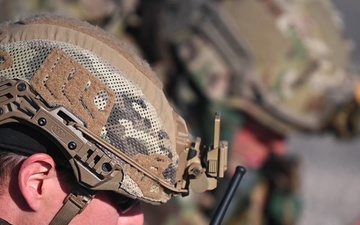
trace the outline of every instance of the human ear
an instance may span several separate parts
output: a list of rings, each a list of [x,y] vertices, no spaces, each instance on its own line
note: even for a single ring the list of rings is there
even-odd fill
[[[55,163],[51,156],[42,153],[38,153],[30,156],[23,162],[19,170],[18,180],[19,186],[20,191],[28,205],[33,211],[38,211],[44,198],[44,191],[46,191],[51,187],[50,184],[56,176],[55,167]]]

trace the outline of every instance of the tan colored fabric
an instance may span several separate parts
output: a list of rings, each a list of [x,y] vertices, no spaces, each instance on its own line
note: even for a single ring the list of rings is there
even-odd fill
[[[177,129],[168,118],[173,110],[171,107],[165,107],[169,104],[162,94],[162,87],[160,82],[153,73],[147,63],[139,59],[129,48],[126,44],[119,42],[109,35],[105,34],[102,30],[96,29],[90,25],[86,26],[75,19],[62,19],[62,17],[55,17],[48,15],[38,16],[21,21],[27,26],[17,27],[0,28],[0,31],[4,37],[1,41],[0,44],[22,40],[42,39],[46,39],[50,38],[55,41],[70,43],[91,51],[110,62],[114,66],[121,69],[123,73],[136,83],[153,104],[164,124],[167,130],[174,134]],[[175,137],[174,135],[170,137],[175,149]],[[155,84],[158,89],[148,87],[149,83]],[[96,39],[99,38],[102,42]]]
[[[115,99],[115,93],[105,85],[98,80],[76,61],[67,55],[62,50],[55,49],[47,58],[31,80],[31,85],[47,102],[53,105],[61,105],[71,109],[74,114],[78,115],[87,126],[91,130],[96,134],[100,134],[103,126],[105,126],[111,110],[113,108]],[[100,111],[92,100],[101,91],[105,91],[108,98],[104,109]],[[73,78],[69,80],[68,77],[72,75]],[[59,83],[63,88],[59,89]],[[91,85],[88,85],[90,81]]]
[[[186,124],[180,124],[162,90],[162,86],[148,65],[137,56],[124,44],[91,25],[76,20],[55,16],[45,15],[32,17],[16,23],[9,23],[0,27],[1,38],[0,43],[0,52],[7,52],[14,63],[7,68],[0,68],[0,81],[11,79],[18,79],[23,80],[31,84],[39,97],[51,107],[61,106],[73,114],[86,125],[83,131],[88,135],[88,131],[97,136],[95,140],[102,142],[98,147],[112,145],[109,149],[101,149],[102,153],[115,160],[117,168],[122,168],[123,176],[121,181],[113,186],[115,191],[154,204],[163,203],[170,199],[172,195],[179,194],[175,189],[175,185],[182,176],[183,171],[178,172],[179,157],[177,147],[184,149],[186,142],[179,146],[177,125],[186,126],[182,131],[187,133]],[[103,190],[99,185],[96,190]],[[72,169],[78,170],[77,166]],[[7,63],[12,61],[3,61]]]
[[[0,69],[6,69],[10,67],[13,63],[13,61],[11,57],[7,52],[1,51],[0,54],[0,61],[4,61],[0,63]]]

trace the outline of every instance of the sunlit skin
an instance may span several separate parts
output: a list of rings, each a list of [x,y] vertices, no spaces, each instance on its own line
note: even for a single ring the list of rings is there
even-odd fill
[[[55,164],[52,158],[46,154],[34,154],[22,162],[17,170],[18,172],[11,175],[6,181],[2,183],[2,192],[0,196],[0,217],[15,225],[20,224],[24,225],[31,224],[41,225],[49,224],[52,219],[63,205],[63,201],[71,190],[73,185],[64,184],[62,180],[55,169]],[[98,192],[95,197],[85,209],[82,213],[78,215],[71,221],[71,225],[83,224],[92,225],[99,225],[103,224],[110,225],[140,225],[144,223],[143,215],[139,204],[123,214],[117,208],[113,200],[104,192]]]

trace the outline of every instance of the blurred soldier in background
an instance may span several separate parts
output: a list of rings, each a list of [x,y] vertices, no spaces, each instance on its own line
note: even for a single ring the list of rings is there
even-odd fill
[[[340,137],[350,137],[358,134],[358,104],[360,93],[357,89],[355,77],[349,69],[350,55],[350,45],[343,35],[342,23],[330,1],[322,0],[155,0],[93,1],[9,1],[2,1],[2,20],[11,19],[34,12],[47,11],[73,16],[99,26],[132,43],[153,67],[163,82],[166,93],[189,123],[190,130],[199,133],[208,143],[212,137],[212,124],[207,123],[215,111],[222,111],[222,125],[226,130],[222,139],[232,140],[228,178],[232,175],[233,168],[239,164],[246,165],[248,172],[237,196],[237,201],[231,205],[225,219],[227,224],[277,224],[295,224],[301,212],[299,171],[301,166],[298,157],[288,154],[286,136],[299,132],[333,132]],[[145,206],[145,217],[148,224],[206,224],[224,190],[226,185],[206,198],[191,197],[191,202],[176,201],[157,208]],[[172,213],[173,217],[165,217],[162,209]]]
[[[350,68],[350,42],[344,37],[342,22],[330,1],[322,0],[182,0],[145,1],[141,1],[137,11],[141,25],[127,30],[134,36],[150,63],[157,66],[164,75],[168,95],[192,124],[192,128],[202,133],[202,137],[210,137],[211,133],[210,125],[205,122],[214,110],[219,111],[226,115],[222,122],[227,131],[227,139],[232,141],[229,176],[235,165],[242,163],[247,166],[248,172],[239,190],[237,202],[230,207],[226,220],[228,224],[295,224],[301,212],[300,184],[299,171],[301,167],[298,157],[288,154],[286,143],[288,135],[298,133],[332,132],[339,137],[352,137],[358,133],[358,97],[357,80]],[[200,199],[198,206],[208,216],[212,215],[211,205],[208,209],[208,200]],[[222,193],[218,191],[214,195],[217,202]],[[183,202],[185,211],[190,211]]]

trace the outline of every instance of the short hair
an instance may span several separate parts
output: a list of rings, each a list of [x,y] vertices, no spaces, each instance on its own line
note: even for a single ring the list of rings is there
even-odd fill
[[[20,155],[15,153],[0,149],[0,195],[2,195],[4,191],[4,188],[7,184],[9,176],[13,173],[17,173],[19,164],[28,157],[26,156]]]

